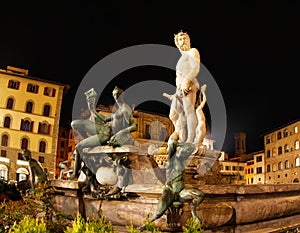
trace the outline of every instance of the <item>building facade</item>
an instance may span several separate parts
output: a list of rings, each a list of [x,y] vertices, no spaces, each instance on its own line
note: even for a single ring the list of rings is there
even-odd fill
[[[299,182],[300,168],[300,120],[297,120],[274,130],[264,135],[265,161],[265,183],[273,184],[280,183],[288,183]]]
[[[0,69],[0,135],[1,139],[0,152],[0,175],[2,179],[19,181],[24,179],[28,179],[28,162],[23,160],[21,153],[23,149],[30,149],[33,158],[40,162],[47,171],[50,179],[53,179],[55,175],[56,159],[58,137],[60,116],[63,94],[67,91],[69,87],[65,85],[33,77],[29,76],[27,70],[8,66],[6,70]]]

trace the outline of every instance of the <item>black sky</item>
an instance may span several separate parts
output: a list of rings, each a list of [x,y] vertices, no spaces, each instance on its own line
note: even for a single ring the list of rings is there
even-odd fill
[[[30,75],[72,85],[64,100],[62,114],[62,124],[66,124],[71,119],[70,108],[78,86],[85,75],[99,60],[112,53],[126,47],[141,44],[160,44],[174,46],[173,35],[181,29],[190,33],[192,45],[200,51],[202,64],[209,70],[220,88],[225,102],[227,114],[227,134],[223,149],[229,153],[233,154],[233,132],[246,131],[248,152],[263,149],[263,134],[279,126],[300,118],[299,97],[299,66],[300,38],[299,34],[300,12],[299,1],[196,1],[184,1],[178,2],[172,1],[162,6],[163,1],[128,1],[105,3],[101,1],[74,1],[9,1],[1,3],[0,26],[0,69],[10,65],[29,69]],[[142,78],[149,79],[153,76],[170,77],[168,72],[152,69],[138,69],[126,72],[133,80]]]

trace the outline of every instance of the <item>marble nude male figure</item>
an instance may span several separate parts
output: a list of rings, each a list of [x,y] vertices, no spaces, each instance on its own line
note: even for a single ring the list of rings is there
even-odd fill
[[[200,69],[200,53],[196,48],[192,48],[189,35],[186,33],[181,31],[174,36],[175,43],[179,50],[181,54],[176,66],[176,95],[182,97],[183,110],[186,117],[187,125],[187,138],[181,138],[182,142],[193,143],[195,138],[195,127],[197,124],[197,117],[195,111],[195,106],[197,97],[197,93],[199,89],[199,83],[197,79]],[[175,109],[175,112],[170,112],[170,116],[171,120],[179,114]]]

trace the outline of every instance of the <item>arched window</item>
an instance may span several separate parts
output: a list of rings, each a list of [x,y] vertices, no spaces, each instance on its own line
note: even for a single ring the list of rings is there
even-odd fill
[[[282,138],[282,134],[280,130],[277,134],[277,138],[278,140]]]
[[[297,141],[299,140],[295,141],[295,150],[298,150],[300,148],[299,145],[299,141]]]
[[[21,149],[28,149],[28,140],[29,139],[23,138],[21,142]]]
[[[272,151],[272,156],[276,156],[277,154],[277,152],[276,148],[273,148]]]
[[[29,119],[25,119],[27,120],[22,119],[21,122],[20,130],[25,131],[27,131],[32,132],[33,130],[33,128],[34,122]]]
[[[279,147],[278,150],[278,155],[282,154],[282,147]]]
[[[267,149],[267,158],[270,158],[270,154],[271,154],[269,149],[268,151]]]
[[[289,150],[289,146],[286,144],[284,147],[284,151],[286,154]]]
[[[276,163],[272,164],[272,171],[276,171],[276,164],[274,164]]]
[[[42,134],[49,135],[50,131],[50,124],[44,123],[39,123],[38,133]]]
[[[13,109],[14,99],[12,98],[8,98],[6,108],[9,109]]]
[[[8,169],[6,165],[2,164],[0,164],[0,179],[6,180],[7,182],[8,178]]]
[[[295,163],[296,161],[296,165],[297,167],[300,166],[300,158],[298,158],[300,157],[296,158]]]
[[[16,173],[17,181],[27,180],[29,177],[29,171],[25,168],[21,167],[17,169]]]
[[[25,131],[30,131],[30,124],[31,124],[29,120],[25,120],[23,123],[23,125],[22,130]]]
[[[288,137],[288,129],[287,129],[285,130],[284,131],[284,137]]]
[[[270,172],[271,171],[271,167],[269,163],[267,166],[267,172]]]
[[[278,170],[282,170],[283,169],[282,162],[279,162],[278,165]]]
[[[45,116],[50,116],[50,105],[46,104],[44,107],[43,114]]]
[[[286,160],[285,163],[285,169],[288,169],[290,167],[289,160]]]
[[[45,152],[46,150],[46,143],[44,141],[40,141],[39,148],[39,152]]]
[[[33,102],[29,101],[28,101],[26,105],[26,109],[25,112],[28,113],[32,113],[33,107]]]
[[[4,134],[3,136],[2,134],[1,142],[1,146],[8,146],[8,135]]]
[[[11,118],[8,116],[6,116],[4,120],[4,127],[6,128],[10,128]]]

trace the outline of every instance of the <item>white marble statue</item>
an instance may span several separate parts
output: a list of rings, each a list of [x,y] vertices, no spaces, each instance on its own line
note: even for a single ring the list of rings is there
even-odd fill
[[[176,66],[176,88],[177,86],[176,95],[181,96],[183,109],[187,122],[187,139],[183,141],[189,143],[193,143],[195,138],[195,130],[197,123],[197,118],[195,110],[196,99],[197,97],[197,92],[199,89],[199,83],[197,79],[200,69],[200,54],[196,48],[191,48],[190,38],[188,34],[182,31],[174,35],[175,43],[179,50],[181,54]],[[170,115],[176,115],[177,113],[170,112]],[[169,111],[173,111],[172,109]]]
[[[194,144],[198,147],[200,147],[201,146],[206,135],[206,120],[205,115],[203,111],[203,109],[206,103],[206,93],[205,95],[206,88],[206,84],[201,86],[201,91],[199,97],[199,105],[196,109],[197,122],[195,141],[194,139]]]

